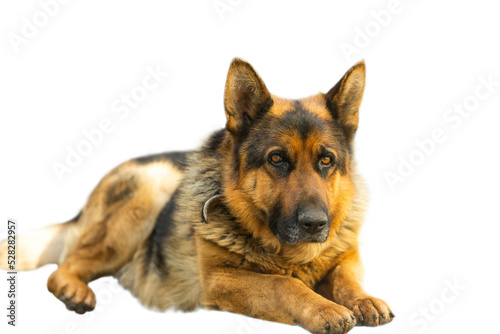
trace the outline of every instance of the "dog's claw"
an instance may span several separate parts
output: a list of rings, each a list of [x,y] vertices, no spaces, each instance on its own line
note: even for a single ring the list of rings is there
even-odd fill
[[[86,311],[86,307],[85,305],[80,303],[79,305],[78,303],[75,309],[75,312],[78,314],[84,314]]]

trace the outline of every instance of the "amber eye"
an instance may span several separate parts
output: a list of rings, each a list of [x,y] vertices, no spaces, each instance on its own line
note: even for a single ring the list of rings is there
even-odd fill
[[[280,164],[283,160],[283,158],[278,154],[274,154],[272,155],[271,156],[271,162],[273,162],[275,164]]]
[[[325,156],[321,158],[321,162],[323,165],[327,165],[326,166],[331,164],[332,160],[330,157],[326,156]]]

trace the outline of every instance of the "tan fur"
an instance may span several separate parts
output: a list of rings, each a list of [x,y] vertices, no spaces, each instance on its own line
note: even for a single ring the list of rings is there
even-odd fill
[[[16,270],[32,270],[40,267],[46,264],[55,264],[59,263],[59,258],[61,253],[64,249],[65,240],[67,228],[71,223],[64,223],[29,231],[18,236],[17,235],[16,256]],[[0,241],[0,259],[7,259],[7,240]],[[7,270],[7,261],[2,260],[0,263],[0,269]]]

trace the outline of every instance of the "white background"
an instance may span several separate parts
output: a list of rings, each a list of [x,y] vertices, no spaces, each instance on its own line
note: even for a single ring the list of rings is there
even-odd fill
[[[209,133],[224,126],[223,89],[229,62],[236,56],[246,59],[256,68],[273,94],[294,99],[327,90],[359,59],[367,60],[367,81],[356,144],[357,159],[371,190],[371,203],[360,238],[365,271],[365,288],[371,293],[388,301],[397,317],[392,324],[378,328],[354,328],[353,333],[392,333],[397,334],[491,332],[498,316],[499,280],[498,266],[500,221],[498,210],[500,181],[498,176],[500,87],[494,87],[487,98],[473,100],[477,88],[484,95],[480,77],[500,82],[499,12],[492,0],[460,1],[401,0],[397,12],[381,26],[372,15],[390,7],[390,0],[352,1],[293,1],[221,0],[232,8],[220,16],[210,1],[73,1],[59,6],[58,12],[16,51],[8,36],[21,35],[25,18],[31,21],[42,9],[37,1],[3,1],[0,5],[0,155],[1,159],[0,236],[5,236],[7,217],[18,219],[20,232],[68,220],[79,211],[94,186],[109,169],[130,158],[156,152],[196,148]],[[128,292],[117,288],[114,279],[102,279],[90,285],[97,290],[99,310],[91,315],[79,316],[69,312],[46,289],[46,280],[56,266],[49,266],[19,275],[18,328],[6,326],[7,282],[0,276],[0,332],[5,333],[104,333],[125,332],[204,333],[305,333],[302,328],[249,320],[243,316],[202,310],[193,313],[155,312],[142,307]],[[65,163],[67,145],[74,148],[85,138],[81,131],[95,129],[103,118],[111,118],[115,126],[80,164],[59,181],[52,167],[54,161]],[[110,105],[142,82],[148,66],[170,72],[167,78],[122,120]],[[441,128],[446,137],[394,190],[387,184],[386,173],[397,173],[401,158],[422,158],[415,141],[430,138],[434,130]],[[449,108],[477,101],[469,116],[458,125],[443,118]],[[340,46],[348,44],[360,47],[352,57],[346,57]],[[363,46],[359,31],[367,29],[371,35]],[[454,292],[447,287],[452,283],[461,286]]]

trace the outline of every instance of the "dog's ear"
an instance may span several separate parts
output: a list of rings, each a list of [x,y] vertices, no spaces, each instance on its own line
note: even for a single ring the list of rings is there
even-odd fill
[[[225,90],[224,103],[227,120],[226,127],[232,134],[237,135],[244,133],[259,115],[267,110],[272,102],[271,96],[262,80],[250,64],[236,57],[231,63],[226,82]]]
[[[364,60],[356,64],[348,70],[341,80],[327,93],[325,95],[327,106],[335,119],[337,119],[341,126],[345,129],[348,139],[351,140],[358,126],[358,110],[360,106],[364,91],[366,70]]]

